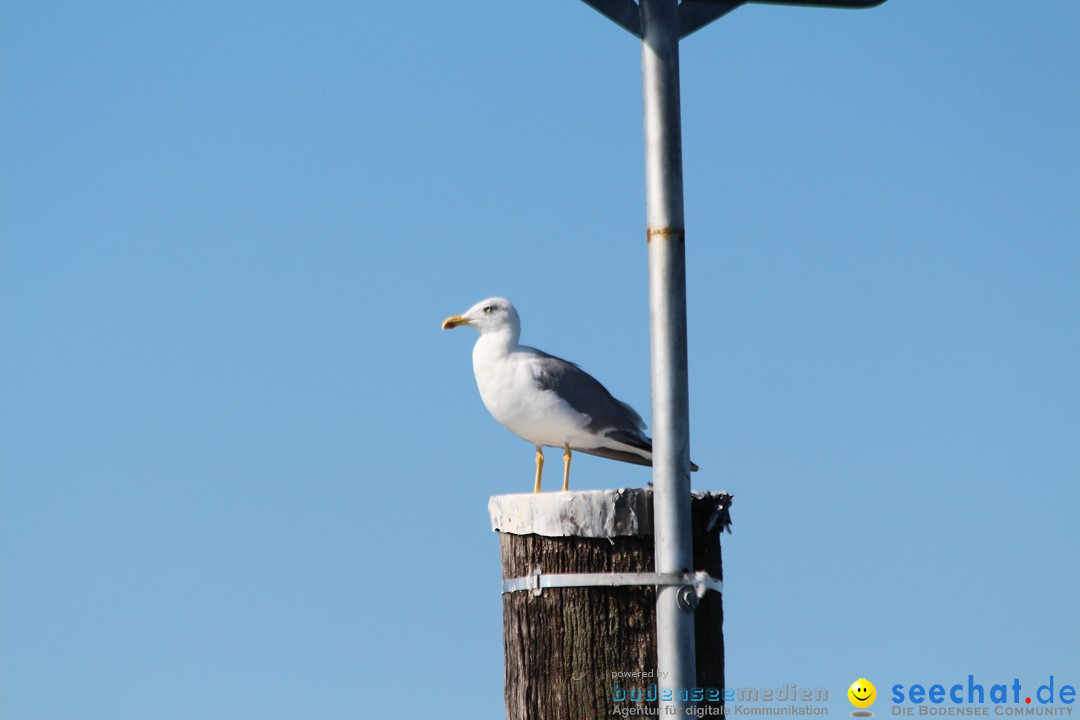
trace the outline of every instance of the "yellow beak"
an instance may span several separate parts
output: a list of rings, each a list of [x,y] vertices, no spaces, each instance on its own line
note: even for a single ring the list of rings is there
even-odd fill
[[[455,328],[462,325],[467,325],[471,323],[470,319],[457,315],[448,317],[444,320],[441,326],[443,330]]]

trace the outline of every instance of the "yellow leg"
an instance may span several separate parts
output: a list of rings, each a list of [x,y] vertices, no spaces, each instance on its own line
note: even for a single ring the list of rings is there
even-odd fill
[[[535,478],[534,493],[541,493],[541,479],[544,462],[544,457],[542,447],[538,445],[536,447],[536,457],[535,461],[536,465],[536,473]]]
[[[569,472],[570,470],[571,454],[570,446],[566,443],[563,456],[564,464],[564,470],[563,485],[562,489],[564,492],[568,490]]]

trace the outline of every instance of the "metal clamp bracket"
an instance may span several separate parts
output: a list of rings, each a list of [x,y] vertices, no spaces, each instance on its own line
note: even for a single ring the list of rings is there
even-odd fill
[[[530,575],[503,580],[501,592],[506,593],[526,590],[531,591],[534,596],[539,596],[544,588],[589,587],[643,586],[682,586],[693,591],[697,599],[701,598],[710,590],[723,594],[723,583],[703,571],[692,573],[589,573],[543,574],[540,568],[536,568]]]

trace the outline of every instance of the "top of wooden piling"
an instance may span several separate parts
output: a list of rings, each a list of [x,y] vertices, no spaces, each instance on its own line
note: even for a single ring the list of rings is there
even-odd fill
[[[648,488],[623,488],[612,490],[577,491],[515,494],[494,496],[489,499],[489,510],[493,531],[518,535],[534,534],[552,537],[581,537],[604,538],[652,535],[652,490]],[[732,496],[722,492],[692,492],[695,504],[704,501],[716,506],[714,523],[723,531],[730,523],[728,512]]]

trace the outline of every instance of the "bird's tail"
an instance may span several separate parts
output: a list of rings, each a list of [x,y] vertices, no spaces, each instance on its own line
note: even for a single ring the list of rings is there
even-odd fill
[[[584,453],[644,466],[652,466],[652,447],[651,440],[642,434],[635,435],[621,431],[607,433],[606,438],[627,446],[628,450],[604,447],[586,449],[578,448],[573,448]],[[690,466],[691,471],[698,471],[699,467],[691,461]]]

